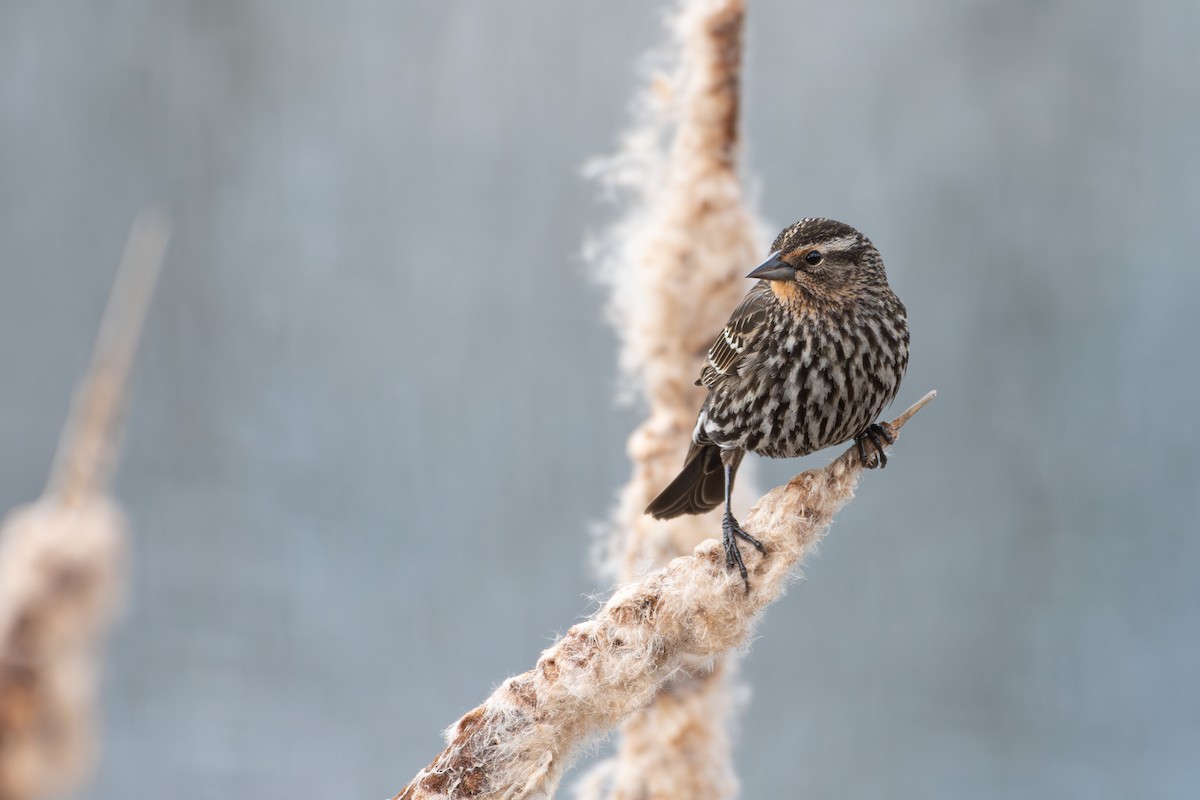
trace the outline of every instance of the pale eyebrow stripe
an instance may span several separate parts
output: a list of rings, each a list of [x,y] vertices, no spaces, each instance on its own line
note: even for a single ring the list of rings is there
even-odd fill
[[[856,248],[861,246],[861,240],[858,236],[850,234],[840,237],[819,245],[815,248],[825,253],[834,252],[840,252]],[[811,249],[811,245],[794,249],[789,255],[794,255],[806,250]]]
[[[822,250],[838,252],[854,248],[860,245],[860,239],[854,235],[848,235],[830,241],[821,246]]]

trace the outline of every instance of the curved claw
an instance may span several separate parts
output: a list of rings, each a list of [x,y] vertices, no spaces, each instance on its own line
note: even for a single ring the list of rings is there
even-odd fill
[[[886,467],[887,463],[887,458],[882,440],[874,426],[868,429],[867,434],[876,450],[878,466],[881,469]]]
[[[750,588],[747,569],[745,565],[736,540],[740,538],[751,544],[763,555],[767,555],[767,550],[761,541],[744,531],[733,516],[727,512],[723,520],[723,535],[722,540],[726,557],[726,568],[731,569],[736,566],[744,582],[746,593],[749,594]]]
[[[885,451],[884,440],[889,444],[895,444],[895,434],[887,423],[873,423],[855,437],[862,465],[865,469],[871,469],[877,467],[881,469],[886,467],[888,460]],[[866,445],[869,440],[874,450],[874,459],[868,455]]]

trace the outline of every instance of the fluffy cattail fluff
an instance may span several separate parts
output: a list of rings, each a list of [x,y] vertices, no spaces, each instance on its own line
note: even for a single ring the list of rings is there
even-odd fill
[[[95,678],[95,647],[114,606],[125,543],[123,518],[117,506],[102,495],[93,495],[68,505],[48,497],[8,514],[0,534],[0,799],[23,800],[61,793],[78,782],[92,757],[91,723]]]
[[[641,120],[624,138],[622,152],[593,168],[605,183],[629,196],[629,211],[601,244],[601,272],[611,288],[610,314],[621,341],[620,361],[626,395],[645,400],[647,417],[627,442],[633,475],[621,493],[603,558],[607,574],[624,582],[689,550],[721,529],[717,515],[660,521],[643,514],[647,504],[679,471],[705,390],[694,386],[704,353],[749,284],[743,276],[761,254],[766,238],[761,225],[747,205],[737,167],[740,72],[742,65],[744,0],[684,0],[668,19],[669,42],[663,55],[664,67],[639,102]],[[664,685],[661,699],[626,723],[614,760],[596,768],[609,776],[608,795],[614,798],[725,798],[737,793],[727,733],[733,664],[689,664],[689,678]],[[741,505],[754,496],[752,475],[743,474],[735,501]]]
[[[834,516],[852,497],[864,466],[856,447],[852,447],[828,466],[801,474],[765,495],[746,516],[745,527],[766,544],[766,557],[749,548],[745,557],[753,588],[747,593],[739,575],[726,569],[723,548],[714,538],[702,543],[695,551],[620,587],[596,614],[573,628],[543,653],[532,670],[505,681],[483,704],[468,713],[447,731],[448,746],[392,800],[431,800],[435,798],[496,798],[538,800],[552,797],[564,773],[583,746],[652,703],[661,703],[666,686],[677,685],[699,666],[718,664],[730,651],[746,645],[760,611],[782,594],[793,568],[822,536]],[[690,702],[685,695],[675,695],[657,730],[670,734],[680,733],[697,718],[693,709],[677,708]],[[932,392],[891,423],[897,432],[933,396]],[[683,791],[701,790],[694,780]]]
[[[644,517],[645,504],[678,472],[705,390],[694,386],[705,352],[750,284],[743,276],[762,254],[768,236],[746,203],[737,169],[739,92],[744,8],[742,0],[686,0],[668,21],[671,63],[639,101],[641,122],[624,137],[621,153],[592,165],[591,173],[629,197],[629,211],[598,244],[601,273],[611,289],[610,316],[621,340],[620,363],[626,395],[645,399],[647,418],[628,441],[634,474],[624,490],[614,524],[614,546],[606,566],[614,577],[631,575],[687,551],[712,534],[714,521],[690,519],[664,523]],[[754,496],[747,480],[742,502]]]
[[[120,583],[126,529],[122,513],[106,494],[117,451],[117,432],[134,351],[167,241],[167,223],[146,215],[135,224],[104,320],[88,375],[77,396],[45,495],[35,503],[11,512],[0,527],[0,800],[25,800],[65,792],[81,779],[94,749],[91,726],[98,642],[111,613]]]

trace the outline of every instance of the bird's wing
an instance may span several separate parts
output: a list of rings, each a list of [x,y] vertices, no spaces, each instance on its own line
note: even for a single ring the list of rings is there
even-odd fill
[[[746,361],[746,356],[757,334],[766,323],[768,306],[774,297],[765,281],[754,287],[736,308],[721,333],[708,351],[707,360],[697,384],[711,387],[719,377],[737,374]]]

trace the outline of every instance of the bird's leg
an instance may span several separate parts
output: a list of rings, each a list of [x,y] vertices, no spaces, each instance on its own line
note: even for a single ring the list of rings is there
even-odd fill
[[[733,515],[731,507],[731,492],[733,480],[733,467],[726,464],[724,468],[725,486],[725,508],[723,520],[723,535],[722,540],[726,557],[726,568],[731,569],[736,566],[745,584],[746,593],[749,594],[750,586],[748,578],[748,572],[739,549],[736,539],[741,538],[753,545],[761,554],[766,555],[765,546],[760,541],[743,530]]]
[[[874,423],[866,428],[855,437],[863,467],[869,469],[877,467],[882,469],[888,465],[883,440],[890,444],[894,444],[895,436],[889,423]],[[870,441],[875,452],[875,458],[869,458],[865,442]]]

